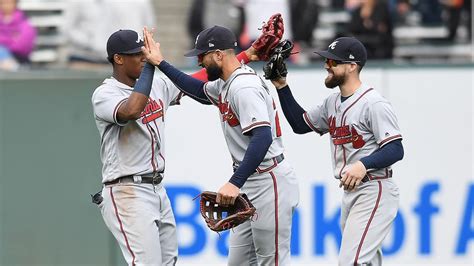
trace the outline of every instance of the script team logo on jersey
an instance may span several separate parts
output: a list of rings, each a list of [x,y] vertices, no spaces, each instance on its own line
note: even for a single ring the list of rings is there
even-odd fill
[[[229,103],[230,102],[222,102],[221,100],[221,96],[219,96],[219,100],[218,107],[220,112],[222,116],[222,121],[225,122],[225,121],[232,127],[234,127],[240,124],[240,122],[234,113]]]
[[[146,124],[155,120],[161,117],[163,122],[164,120],[164,114],[163,103],[160,99],[159,102],[158,102],[150,98],[149,97],[147,105],[141,114],[142,122],[144,124]]]
[[[365,144],[365,142],[362,137],[357,131],[355,127],[352,127],[348,125],[343,125],[339,127],[336,126],[336,118],[330,115],[329,120],[329,132],[331,136],[334,145],[341,145],[351,143],[354,149],[358,149],[362,148]]]

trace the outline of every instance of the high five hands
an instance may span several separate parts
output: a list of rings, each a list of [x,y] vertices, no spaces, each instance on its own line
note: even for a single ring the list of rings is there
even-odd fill
[[[150,32],[146,26],[143,30],[144,46],[142,47],[142,51],[148,62],[153,65],[158,66],[164,59],[160,49],[160,43],[154,41],[153,36],[153,28]]]

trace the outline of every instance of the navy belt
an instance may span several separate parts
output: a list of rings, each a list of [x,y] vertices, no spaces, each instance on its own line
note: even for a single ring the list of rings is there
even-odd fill
[[[160,173],[156,172],[152,174],[140,175],[131,175],[120,177],[114,180],[107,182],[104,183],[105,186],[121,183],[138,183],[136,184],[143,183],[157,185],[161,183],[163,179],[163,177],[162,173]]]
[[[377,180],[391,178],[393,174],[393,172],[391,168],[390,170],[386,170],[386,175],[384,176],[373,176],[370,174],[366,174],[362,180],[361,179],[362,183],[364,183],[373,180]]]

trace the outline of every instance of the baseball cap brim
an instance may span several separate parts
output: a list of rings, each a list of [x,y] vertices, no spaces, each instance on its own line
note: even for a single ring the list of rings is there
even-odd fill
[[[141,47],[136,47],[136,48],[122,52],[119,53],[121,54],[133,54],[141,52]]]
[[[324,58],[331,59],[339,61],[343,61],[345,60],[327,51],[315,51],[317,52],[313,52],[319,55]]]
[[[192,57],[197,56],[206,52],[205,50],[202,50],[194,48],[194,49],[191,50],[187,52],[184,56],[187,57]]]

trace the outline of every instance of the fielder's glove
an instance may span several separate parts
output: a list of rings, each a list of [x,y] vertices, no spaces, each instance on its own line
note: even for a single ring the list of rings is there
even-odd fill
[[[225,207],[220,205],[216,202],[217,194],[218,193],[207,191],[200,193],[200,211],[208,227],[212,230],[218,232],[230,229],[237,226],[250,219],[254,215],[256,210],[255,208],[245,194],[240,194],[236,199],[234,205],[227,206]]]
[[[287,77],[287,70],[286,65],[284,61],[292,54],[291,52],[294,46],[292,42],[288,40],[284,40],[277,45],[273,51],[269,61],[265,64],[263,68],[264,76],[266,79],[273,80],[277,79],[281,77]]]
[[[284,31],[284,26],[283,19],[280,13],[278,13],[271,16],[267,22],[263,25],[262,30],[262,34],[252,43],[252,47],[257,51],[257,54],[260,60],[264,61],[268,60],[270,56],[273,49],[277,46],[281,39],[283,35]]]

